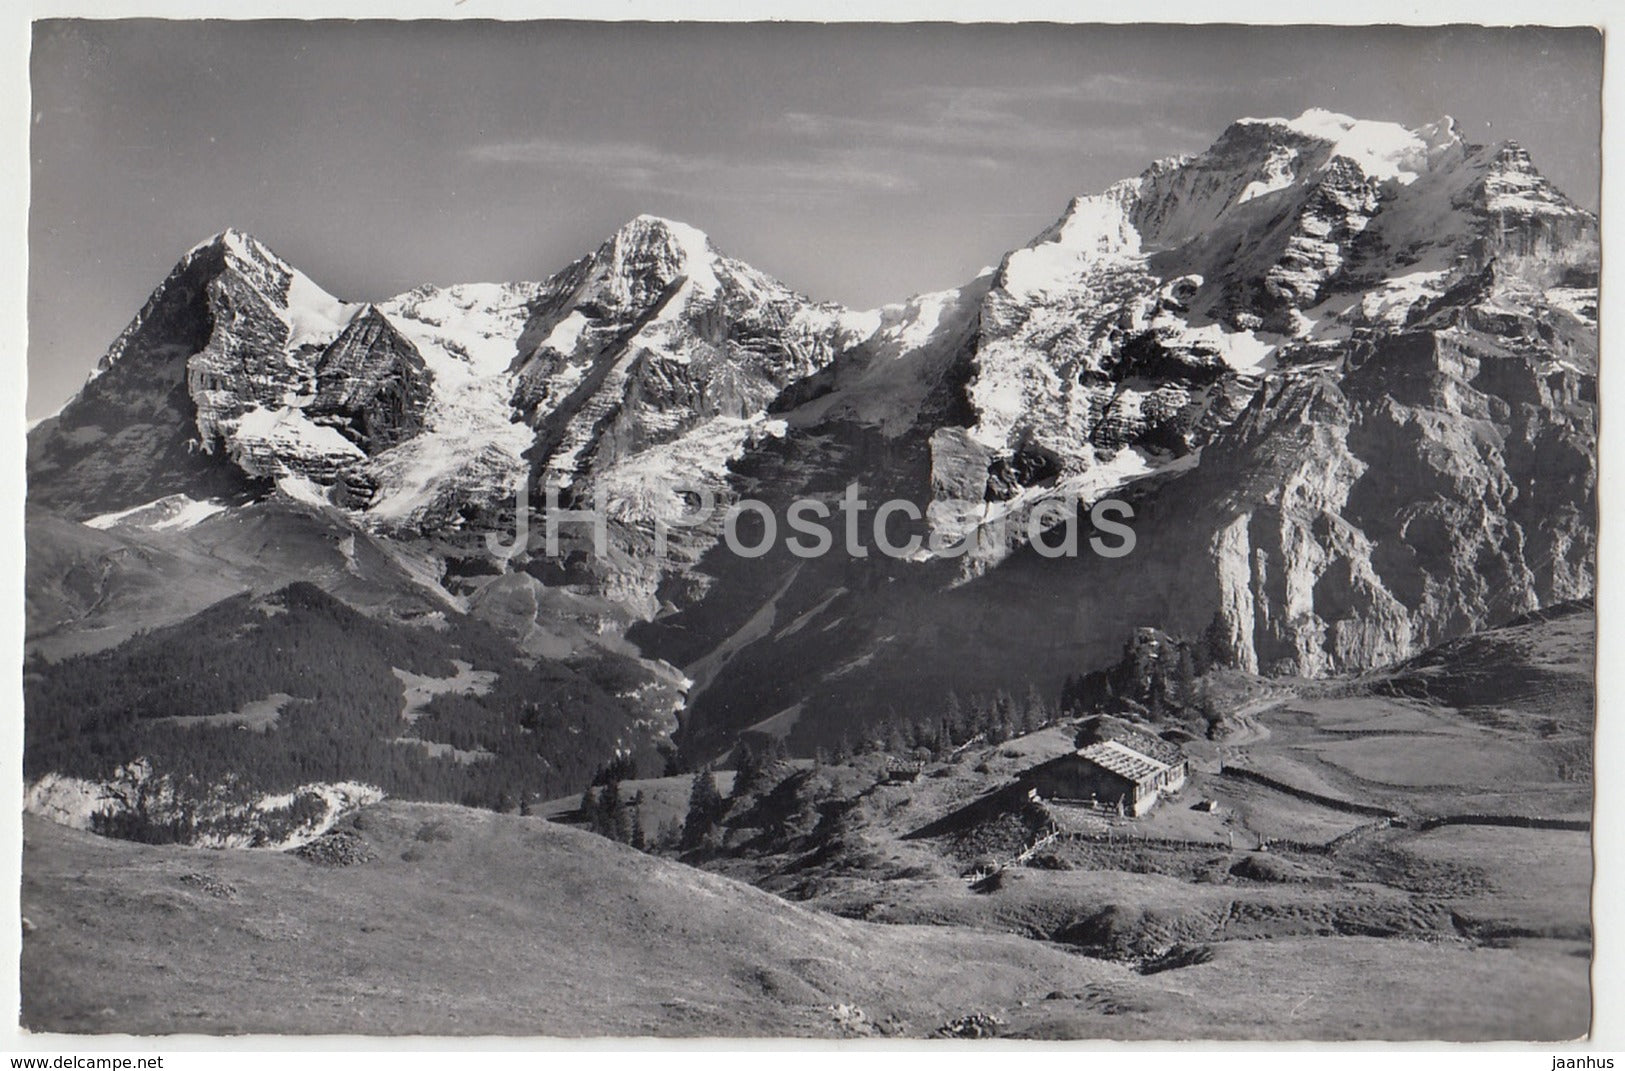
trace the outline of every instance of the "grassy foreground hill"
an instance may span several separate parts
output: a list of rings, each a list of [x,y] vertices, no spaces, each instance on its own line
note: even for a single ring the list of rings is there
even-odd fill
[[[116,842],[27,818],[24,837],[22,1023],[32,1031],[103,1032],[769,1036],[929,1035],[951,1019],[980,1014],[1003,1020],[1003,1035],[1140,1038],[1569,1037],[1583,1031],[1584,961],[1563,963],[1518,949],[1350,938],[1241,942],[1207,964],[1151,976],[1051,944],[979,928],[864,923],[796,905],[736,881],[641,853],[553,823],[444,805],[386,803],[357,813],[346,825],[369,862],[330,867],[285,853],[206,850]]]
[[[927,1036],[967,1017],[1002,1036],[1052,1038],[1569,1040],[1589,1029],[1593,607],[1579,602],[1442,646],[1389,670],[1339,682],[1253,679],[1211,739],[1186,739],[1192,774],[1184,790],[1138,821],[1027,800],[1022,772],[1075,746],[1072,722],[924,758],[916,781],[887,777],[899,757],[872,749],[836,762],[776,761],[749,778],[715,777],[727,804],[712,844],[672,860],[564,825],[580,796],[562,796],[529,817],[398,799],[359,810],[301,854],[120,843],[27,818],[23,862],[23,1023],[31,1029],[71,1032],[233,1032],[717,1036]],[[688,778],[622,781],[650,834],[684,813]],[[1055,824],[1069,832],[1028,858],[1020,850]],[[1007,864],[994,881],[966,880],[991,862]]]

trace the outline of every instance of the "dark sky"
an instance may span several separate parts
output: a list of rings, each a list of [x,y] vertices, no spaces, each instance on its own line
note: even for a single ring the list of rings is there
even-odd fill
[[[229,224],[250,231],[341,298],[377,300],[419,284],[543,278],[595,245],[623,221],[645,210],[687,221],[709,232],[718,247],[814,296],[865,307],[960,283],[1054,221],[1070,197],[1136,174],[1156,157],[1203,150],[1234,117],[1296,115],[1311,106],[1414,125],[1453,114],[1473,141],[1520,140],[1551,179],[1588,208],[1598,204],[1602,38],[1591,31],[1437,29],[493,23],[46,21],[34,33],[28,417],[57,409],[185,249]]]

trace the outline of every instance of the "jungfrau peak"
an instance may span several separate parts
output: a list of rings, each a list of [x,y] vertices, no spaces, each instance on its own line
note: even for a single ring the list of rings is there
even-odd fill
[[[1521,148],[1469,146],[1448,117],[1415,131],[1313,109],[1296,119],[1246,119],[1233,124],[1203,155],[1165,160],[1102,194],[1075,198],[1061,219],[1026,247],[1007,256],[984,303],[967,396],[977,419],[966,427],[942,429],[934,445],[945,460],[934,515],[970,530],[984,519],[991,499],[1004,499],[1006,512],[1065,489],[1091,499],[1130,480],[1181,466],[1230,420],[1262,374],[1319,356],[1324,343],[1340,344],[1364,330],[1401,328],[1410,314],[1492,267],[1502,284],[1541,293],[1596,260],[1596,222],[1534,172]],[[1052,487],[1013,487],[1003,471],[1038,473]],[[991,481],[985,491],[979,481],[983,454]]]

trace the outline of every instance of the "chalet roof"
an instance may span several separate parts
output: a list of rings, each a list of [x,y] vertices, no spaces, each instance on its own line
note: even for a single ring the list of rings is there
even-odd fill
[[[1078,751],[1078,756],[1112,773],[1137,783],[1146,780],[1155,774],[1170,769],[1170,764],[1143,754],[1116,740],[1111,740],[1090,745]]]
[[[1136,729],[1132,729],[1113,734],[1107,739],[1113,739],[1123,744],[1132,750],[1171,766],[1183,759],[1183,752],[1178,746],[1152,733]]]
[[[1121,718],[1110,715],[1097,715],[1083,722],[1079,743],[1115,740],[1144,755],[1172,766],[1184,759],[1183,751],[1179,746],[1143,728],[1131,725]]]

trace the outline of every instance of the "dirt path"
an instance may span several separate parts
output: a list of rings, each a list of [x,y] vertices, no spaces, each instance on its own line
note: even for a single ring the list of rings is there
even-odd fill
[[[1268,727],[1258,720],[1258,715],[1286,702],[1286,697],[1276,696],[1255,700],[1232,711],[1225,717],[1230,727],[1224,738],[1216,743],[1220,767],[1243,762],[1248,758],[1247,745],[1262,743],[1270,738],[1271,733]]]

